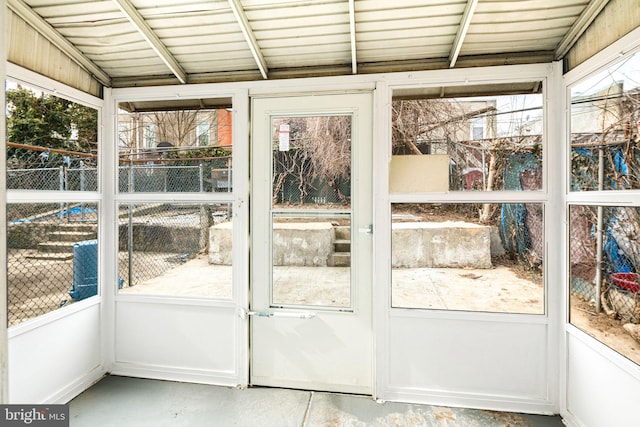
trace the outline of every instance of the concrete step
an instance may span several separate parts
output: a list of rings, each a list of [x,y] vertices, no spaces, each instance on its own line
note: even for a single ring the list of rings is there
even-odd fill
[[[327,264],[332,267],[346,267],[350,266],[350,257],[351,259],[350,253],[339,252],[337,253],[332,253],[327,260]]]
[[[39,260],[62,261],[67,261],[73,259],[73,254],[65,252],[66,253],[49,253],[40,252],[28,255],[25,258]]]
[[[350,247],[351,243],[350,240],[344,240],[340,239],[342,240],[335,240],[334,243],[334,250],[335,252],[346,253],[350,253]]]
[[[61,223],[56,226],[57,230],[61,231],[65,231],[70,232],[68,231],[83,232],[97,232],[97,224],[93,223]]]
[[[95,239],[97,235],[95,231],[68,231],[55,231],[48,234],[49,241],[62,242],[75,242]]]
[[[73,253],[73,246],[74,242],[43,242],[38,245],[38,251],[44,253]]]
[[[336,226],[335,229],[335,236],[336,240],[350,240],[350,226]]]

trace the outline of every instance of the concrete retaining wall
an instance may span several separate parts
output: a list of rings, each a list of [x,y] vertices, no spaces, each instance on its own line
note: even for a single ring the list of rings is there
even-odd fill
[[[200,228],[194,227],[175,227],[156,224],[132,223],[134,247],[134,251],[148,252],[189,253],[197,252],[201,250],[200,243]],[[119,226],[119,250],[127,250],[128,240],[128,223],[121,223]]]
[[[462,222],[442,222],[438,223],[424,222],[409,222],[407,223],[394,223],[392,229],[392,267],[399,268],[442,267],[465,268],[491,268],[491,227]]]
[[[331,223],[317,222],[311,223],[276,223],[273,232],[273,261],[275,266],[326,266],[328,257],[334,251],[335,231],[334,227]],[[214,264],[231,265],[232,231],[232,222],[226,222],[211,227],[209,239],[209,263]]]
[[[334,226],[330,223],[323,223],[316,222],[312,223],[275,223],[273,233],[273,263],[277,266],[326,266],[328,257],[334,251],[335,231]]]
[[[439,267],[472,268],[491,268],[491,227],[462,222],[429,223],[425,222],[395,223],[392,230],[393,240],[392,267],[399,268]],[[331,223],[277,223],[274,230],[273,243],[274,266],[326,266],[328,258],[334,249],[335,229]],[[209,264],[231,265],[232,231],[232,222],[226,222],[210,227]]]
[[[232,265],[232,222],[224,222],[210,227],[209,240],[209,248],[208,261],[210,264],[221,265]]]

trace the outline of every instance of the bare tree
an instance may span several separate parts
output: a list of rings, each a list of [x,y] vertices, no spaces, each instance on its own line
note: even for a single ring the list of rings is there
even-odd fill
[[[418,155],[424,154],[419,147],[421,143],[432,144],[445,143],[449,140],[455,140],[462,133],[468,132],[467,122],[470,117],[481,114],[481,112],[464,112],[458,104],[450,100],[432,99],[420,99],[416,100],[397,100],[392,103],[392,142],[394,152],[407,152]]]
[[[298,190],[298,202],[302,204],[309,193],[317,185],[329,186],[336,193],[338,201],[345,201],[348,196],[341,193],[337,185],[338,180],[350,180],[351,160],[351,116],[315,116],[281,119],[274,121],[274,141],[278,141],[278,130],[280,125],[286,123],[290,128],[290,146],[288,150],[280,151],[274,145],[274,170],[272,180],[274,205],[279,199],[279,194],[283,189],[286,182],[294,182]]]
[[[199,124],[204,123],[208,124],[212,128],[215,126],[216,118],[215,112],[209,111],[179,110],[181,111],[168,111],[154,112],[151,116],[152,121],[155,123],[157,131],[157,139],[160,141],[166,141],[171,143],[175,146],[189,146],[196,145],[197,139],[197,135],[196,131]]]

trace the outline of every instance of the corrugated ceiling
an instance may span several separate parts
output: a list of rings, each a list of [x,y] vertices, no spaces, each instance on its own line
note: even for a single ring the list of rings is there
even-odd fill
[[[187,83],[349,74],[548,61],[562,57],[582,32],[606,4],[608,0],[392,0],[88,0],[7,0],[8,6],[107,86],[122,87],[138,85]]]

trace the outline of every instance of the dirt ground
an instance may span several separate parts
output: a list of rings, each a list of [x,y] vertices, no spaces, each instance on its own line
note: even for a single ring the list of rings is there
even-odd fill
[[[594,305],[585,301],[577,296],[572,295],[570,301],[570,323],[607,345],[618,352],[636,363],[640,364],[640,344],[629,335],[622,327],[623,323],[619,320],[611,318],[602,312],[596,315]]]
[[[37,252],[33,250],[9,250],[7,276],[9,286],[8,291],[8,305],[9,313],[7,325],[11,326],[57,309],[73,301],[68,292],[72,288],[73,276],[72,260],[59,261],[32,259],[27,257]]]

